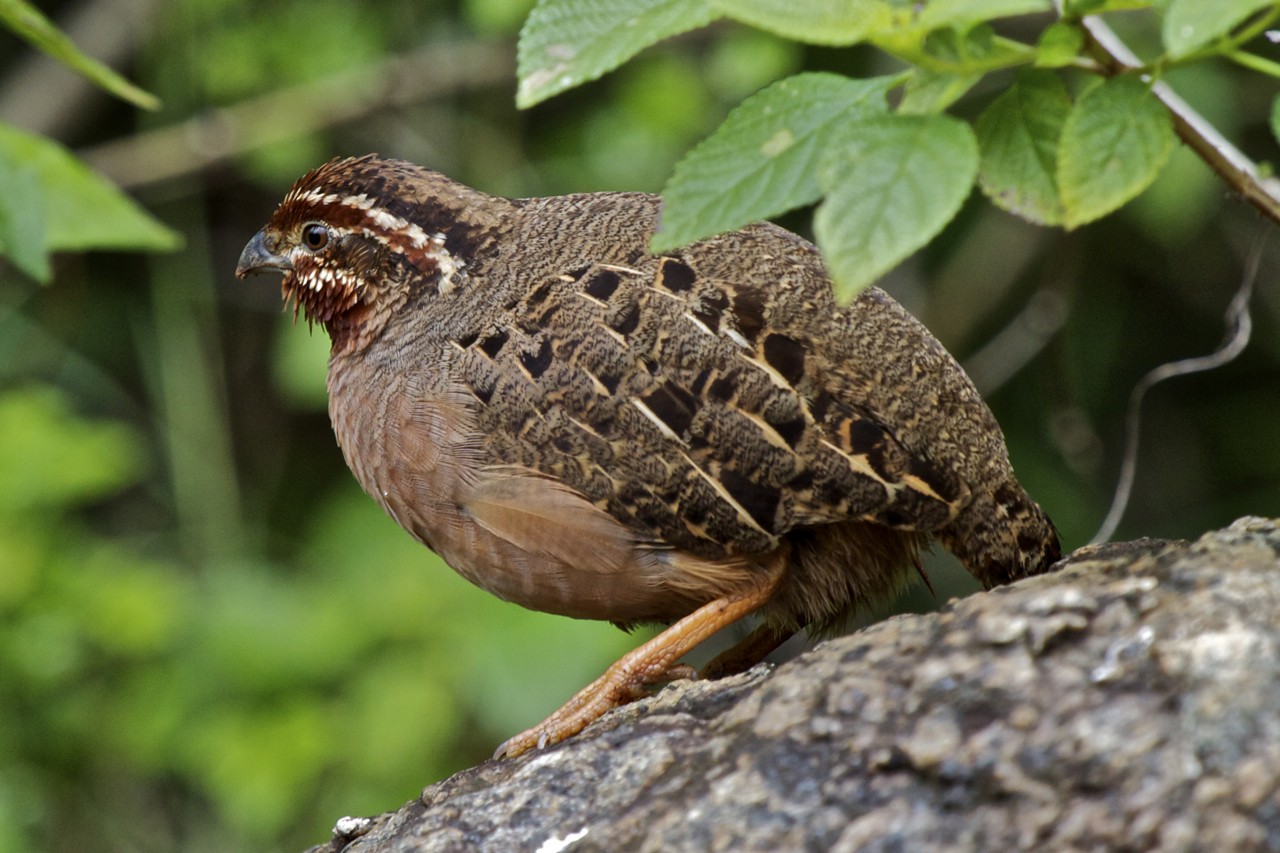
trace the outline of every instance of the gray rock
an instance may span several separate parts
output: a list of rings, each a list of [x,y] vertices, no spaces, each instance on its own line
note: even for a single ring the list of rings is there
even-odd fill
[[[511,761],[485,763],[425,789],[420,800],[365,822],[350,820],[331,843],[312,850],[354,853],[445,851],[713,851],[1280,850],[1280,522],[1247,517],[1194,543],[1143,540],[1078,550],[1059,572],[952,603],[938,614],[899,616],[815,648],[786,664],[714,682],[680,682],[617,712],[561,745]]]

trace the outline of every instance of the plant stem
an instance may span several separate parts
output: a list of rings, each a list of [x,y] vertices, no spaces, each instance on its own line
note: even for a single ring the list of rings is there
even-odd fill
[[[1273,61],[1245,51],[1237,50],[1226,54],[1227,58],[1249,69],[1265,74],[1274,78],[1280,78],[1280,63]]]
[[[1214,127],[1162,81],[1154,81],[1151,91],[1169,111],[1179,137],[1217,173],[1223,181],[1240,193],[1248,202],[1273,221],[1280,223],[1280,180],[1262,175],[1257,165],[1241,152]],[[1096,16],[1087,16],[1082,21],[1089,49],[1110,74],[1132,72],[1143,64],[1106,23]]]
[[[1265,32],[1273,24],[1280,13],[1280,9],[1273,8],[1256,18],[1248,25],[1242,28],[1229,38],[1229,43],[1232,48],[1238,48]]]

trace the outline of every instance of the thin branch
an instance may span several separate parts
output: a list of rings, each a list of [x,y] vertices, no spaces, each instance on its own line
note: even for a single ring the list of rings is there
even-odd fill
[[[1119,480],[1110,509],[1090,544],[1099,544],[1108,541],[1115,532],[1125,512],[1132,492],[1139,443],[1141,406],[1146,394],[1152,387],[1166,379],[1214,369],[1228,364],[1244,350],[1250,340],[1252,323],[1249,305],[1261,260],[1263,247],[1268,231],[1263,229],[1258,237],[1248,259],[1243,279],[1225,313],[1226,334],[1220,346],[1211,354],[1167,363],[1155,368],[1142,377],[1131,393],[1126,419],[1125,449]]]
[[[466,42],[432,45],[411,53],[273,92],[226,108],[213,110],[177,124],[78,151],[85,160],[125,189],[134,189],[194,174],[247,152],[330,127],[350,123],[388,108],[417,103],[446,95],[504,85],[515,86],[511,45],[499,42]]]
[[[1171,113],[1178,136],[1217,173],[1223,181],[1240,193],[1246,200],[1274,222],[1280,223],[1280,180],[1262,174],[1256,165],[1168,86],[1163,81],[1155,81],[1151,91]],[[1091,51],[1112,74],[1130,72],[1142,67],[1141,61],[1100,17],[1087,15],[1082,22]]]

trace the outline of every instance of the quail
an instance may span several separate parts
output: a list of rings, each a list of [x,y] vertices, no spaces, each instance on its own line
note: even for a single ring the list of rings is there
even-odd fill
[[[510,756],[563,740],[673,672],[680,658],[716,631],[754,612],[761,626],[707,666],[715,674],[744,669],[802,628],[830,629],[861,604],[896,593],[919,567],[918,553],[936,538],[986,587],[1047,571],[1061,555],[1055,527],[1015,479],[1001,430],[964,371],[924,326],[879,288],[864,289],[849,305],[837,306],[820,254],[812,244],[774,224],[755,224],[660,255],[647,248],[661,215],[659,197],[619,191],[522,200],[489,196],[415,164],[370,156],[330,161],[302,177],[243,251],[235,273],[281,272],[283,299],[330,334],[329,414],[343,454],[356,479],[395,521],[472,583],[527,608],[628,627],[649,622],[669,627],[613,665],[541,724],[504,742],[497,754]]]

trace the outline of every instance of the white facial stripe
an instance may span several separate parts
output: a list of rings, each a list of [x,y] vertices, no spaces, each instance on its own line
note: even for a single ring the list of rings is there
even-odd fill
[[[421,249],[428,241],[428,236],[420,226],[396,216],[376,206],[376,200],[365,194],[340,196],[332,193],[324,193],[316,188],[303,193],[292,193],[286,198],[285,203],[292,201],[322,205],[337,205],[363,211],[369,219],[383,231],[402,234],[408,237],[410,246]],[[365,229],[367,233],[374,233],[369,229]]]
[[[437,265],[440,274],[438,293],[447,294],[456,288],[455,275],[465,267],[465,263],[451,255],[445,248],[445,236],[440,233],[429,235],[419,226],[376,206],[376,201],[365,193],[357,195],[340,195],[313,189],[304,192],[290,192],[283,204],[295,202],[325,206],[336,205],[362,211],[373,226],[358,227],[361,233],[402,254],[407,254],[410,249],[421,251],[430,245],[431,249],[425,252]],[[363,280],[321,267],[310,281],[310,286],[317,290],[336,282],[349,289],[363,288]],[[401,243],[407,237],[408,246]]]

